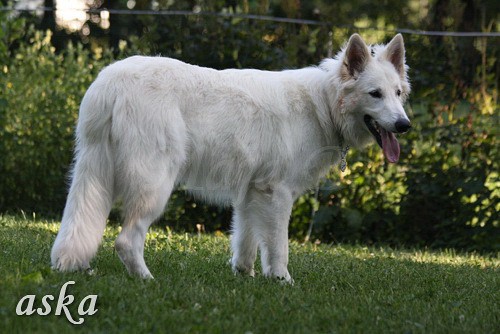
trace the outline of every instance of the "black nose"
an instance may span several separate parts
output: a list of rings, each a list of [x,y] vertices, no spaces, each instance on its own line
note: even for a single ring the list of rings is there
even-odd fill
[[[399,119],[395,124],[396,131],[399,133],[404,133],[408,131],[411,127],[411,125],[409,121],[405,119]]]

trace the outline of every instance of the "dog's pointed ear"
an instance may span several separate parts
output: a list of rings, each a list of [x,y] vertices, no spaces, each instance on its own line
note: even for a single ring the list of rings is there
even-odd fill
[[[365,69],[366,65],[370,59],[370,52],[367,46],[359,34],[353,34],[350,38],[347,44],[343,61],[342,72],[342,79],[347,80],[350,78],[355,78]]]
[[[403,38],[401,34],[397,34],[387,45],[384,51],[384,56],[387,60],[393,64],[399,74],[401,78],[405,78],[406,74],[405,59],[405,51],[404,42]]]

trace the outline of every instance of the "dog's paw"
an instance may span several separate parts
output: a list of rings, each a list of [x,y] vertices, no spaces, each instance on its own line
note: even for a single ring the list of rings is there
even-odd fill
[[[281,284],[286,285],[294,285],[294,281],[292,277],[288,274],[289,275],[281,276],[275,276],[273,275],[269,277],[277,281]]]
[[[280,284],[287,285],[294,285],[294,281],[293,278],[289,277],[288,278],[284,277],[275,277],[275,278]]]
[[[242,275],[246,276],[255,277],[255,273],[254,268],[243,268],[235,266],[232,266],[232,270],[235,275]]]
[[[145,280],[154,280],[154,278],[150,272],[149,273],[149,269],[147,272],[144,272],[136,274],[138,276],[142,279]]]
[[[139,278],[145,280],[154,280],[154,278],[147,267],[134,266],[136,267],[127,268],[128,272],[131,277],[134,277]]]
[[[242,275],[246,276],[255,277],[255,273],[253,265],[249,266],[246,266],[239,263],[234,259],[230,259],[228,263],[231,267],[234,274],[237,275]]]
[[[85,271],[90,269],[89,261],[83,261],[76,257],[69,256],[68,254],[57,256],[52,256],[52,264],[51,269],[55,271],[66,272]]]
[[[283,284],[288,284],[293,285],[294,281],[289,273],[287,269],[280,269],[282,270],[269,268],[264,272],[264,276],[265,276],[269,278],[274,279]]]

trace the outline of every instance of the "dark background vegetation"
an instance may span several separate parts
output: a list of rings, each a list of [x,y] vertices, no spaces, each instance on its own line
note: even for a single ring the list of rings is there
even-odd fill
[[[191,15],[111,14],[106,25],[98,11],[88,14],[86,23],[74,32],[56,23],[54,11],[36,13],[0,11],[0,212],[17,213],[21,211],[56,217],[61,215],[67,192],[67,175],[72,156],[74,130],[80,99],[101,68],[114,61],[135,54],[162,55],[213,68],[246,67],[274,70],[312,65],[338,51],[351,33],[358,32],[370,43],[385,43],[401,28],[432,31],[499,32],[499,1],[453,0],[385,0],[376,5],[370,0],[331,1],[269,0],[205,0],[90,1],[90,8],[127,9],[127,4],[135,10],[180,10],[226,14],[251,14],[317,21],[322,24],[291,23],[251,19],[236,16]],[[400,138],[402,153],[398,165],[387,165],[378,147],[373,146],[361,152],[352,150],[348,157],[348,171],[342,175],[335,166],[316,194],[314,188],[298,200],[292,213],[290,233],[295,239],[304,240],[312,218],[314,223],[312,238],[327,242],[354,242],[450,248],[485,251],[498,251],[500,246],[498,213],[500,209],[498,87],[500,37],[437,36],[404,33],[413,92],[406,108],[414,125],[412,132]],[[160,223],[178,230],[229,230],[231,210],[211,207],[196,201],[180,189],[175,192]],[[17,2],[1,1],[3,7],[22,6]],[[52,8],[55,1],[47,0],[41,4]],[[110,218],[115,221],[118,215],[115,211]]]

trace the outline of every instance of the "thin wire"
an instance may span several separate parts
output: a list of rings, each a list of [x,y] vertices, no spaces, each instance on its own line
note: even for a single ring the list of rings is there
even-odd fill
[[[466,32],[444,31],[435,31],[417,30],[404,28],[388,29],[373,27],[358,27],[351,25],[335,25],[330,22],[325,22],[321,21],[278,17],[250,14],[227,13],[205,12],[197,12],[182,10],[142,10],[108,9],[74,9],[72,10],[84,11],[89,14],[99,14],[102,12],[108,12],[109,14],[124,15],[145,15],[168,16],[203,16],[212,17],[233,18],[248,19],[262,21],[310,25],[334,27],[361,30],[372,30],[396,33],[400,33],[414,35],[438,36],[459,37],[500,37],[500,32]],[[0,7],[0,11],[25,12],[50,12],[57,11],[57,8],[50,7],[22,8]]]

